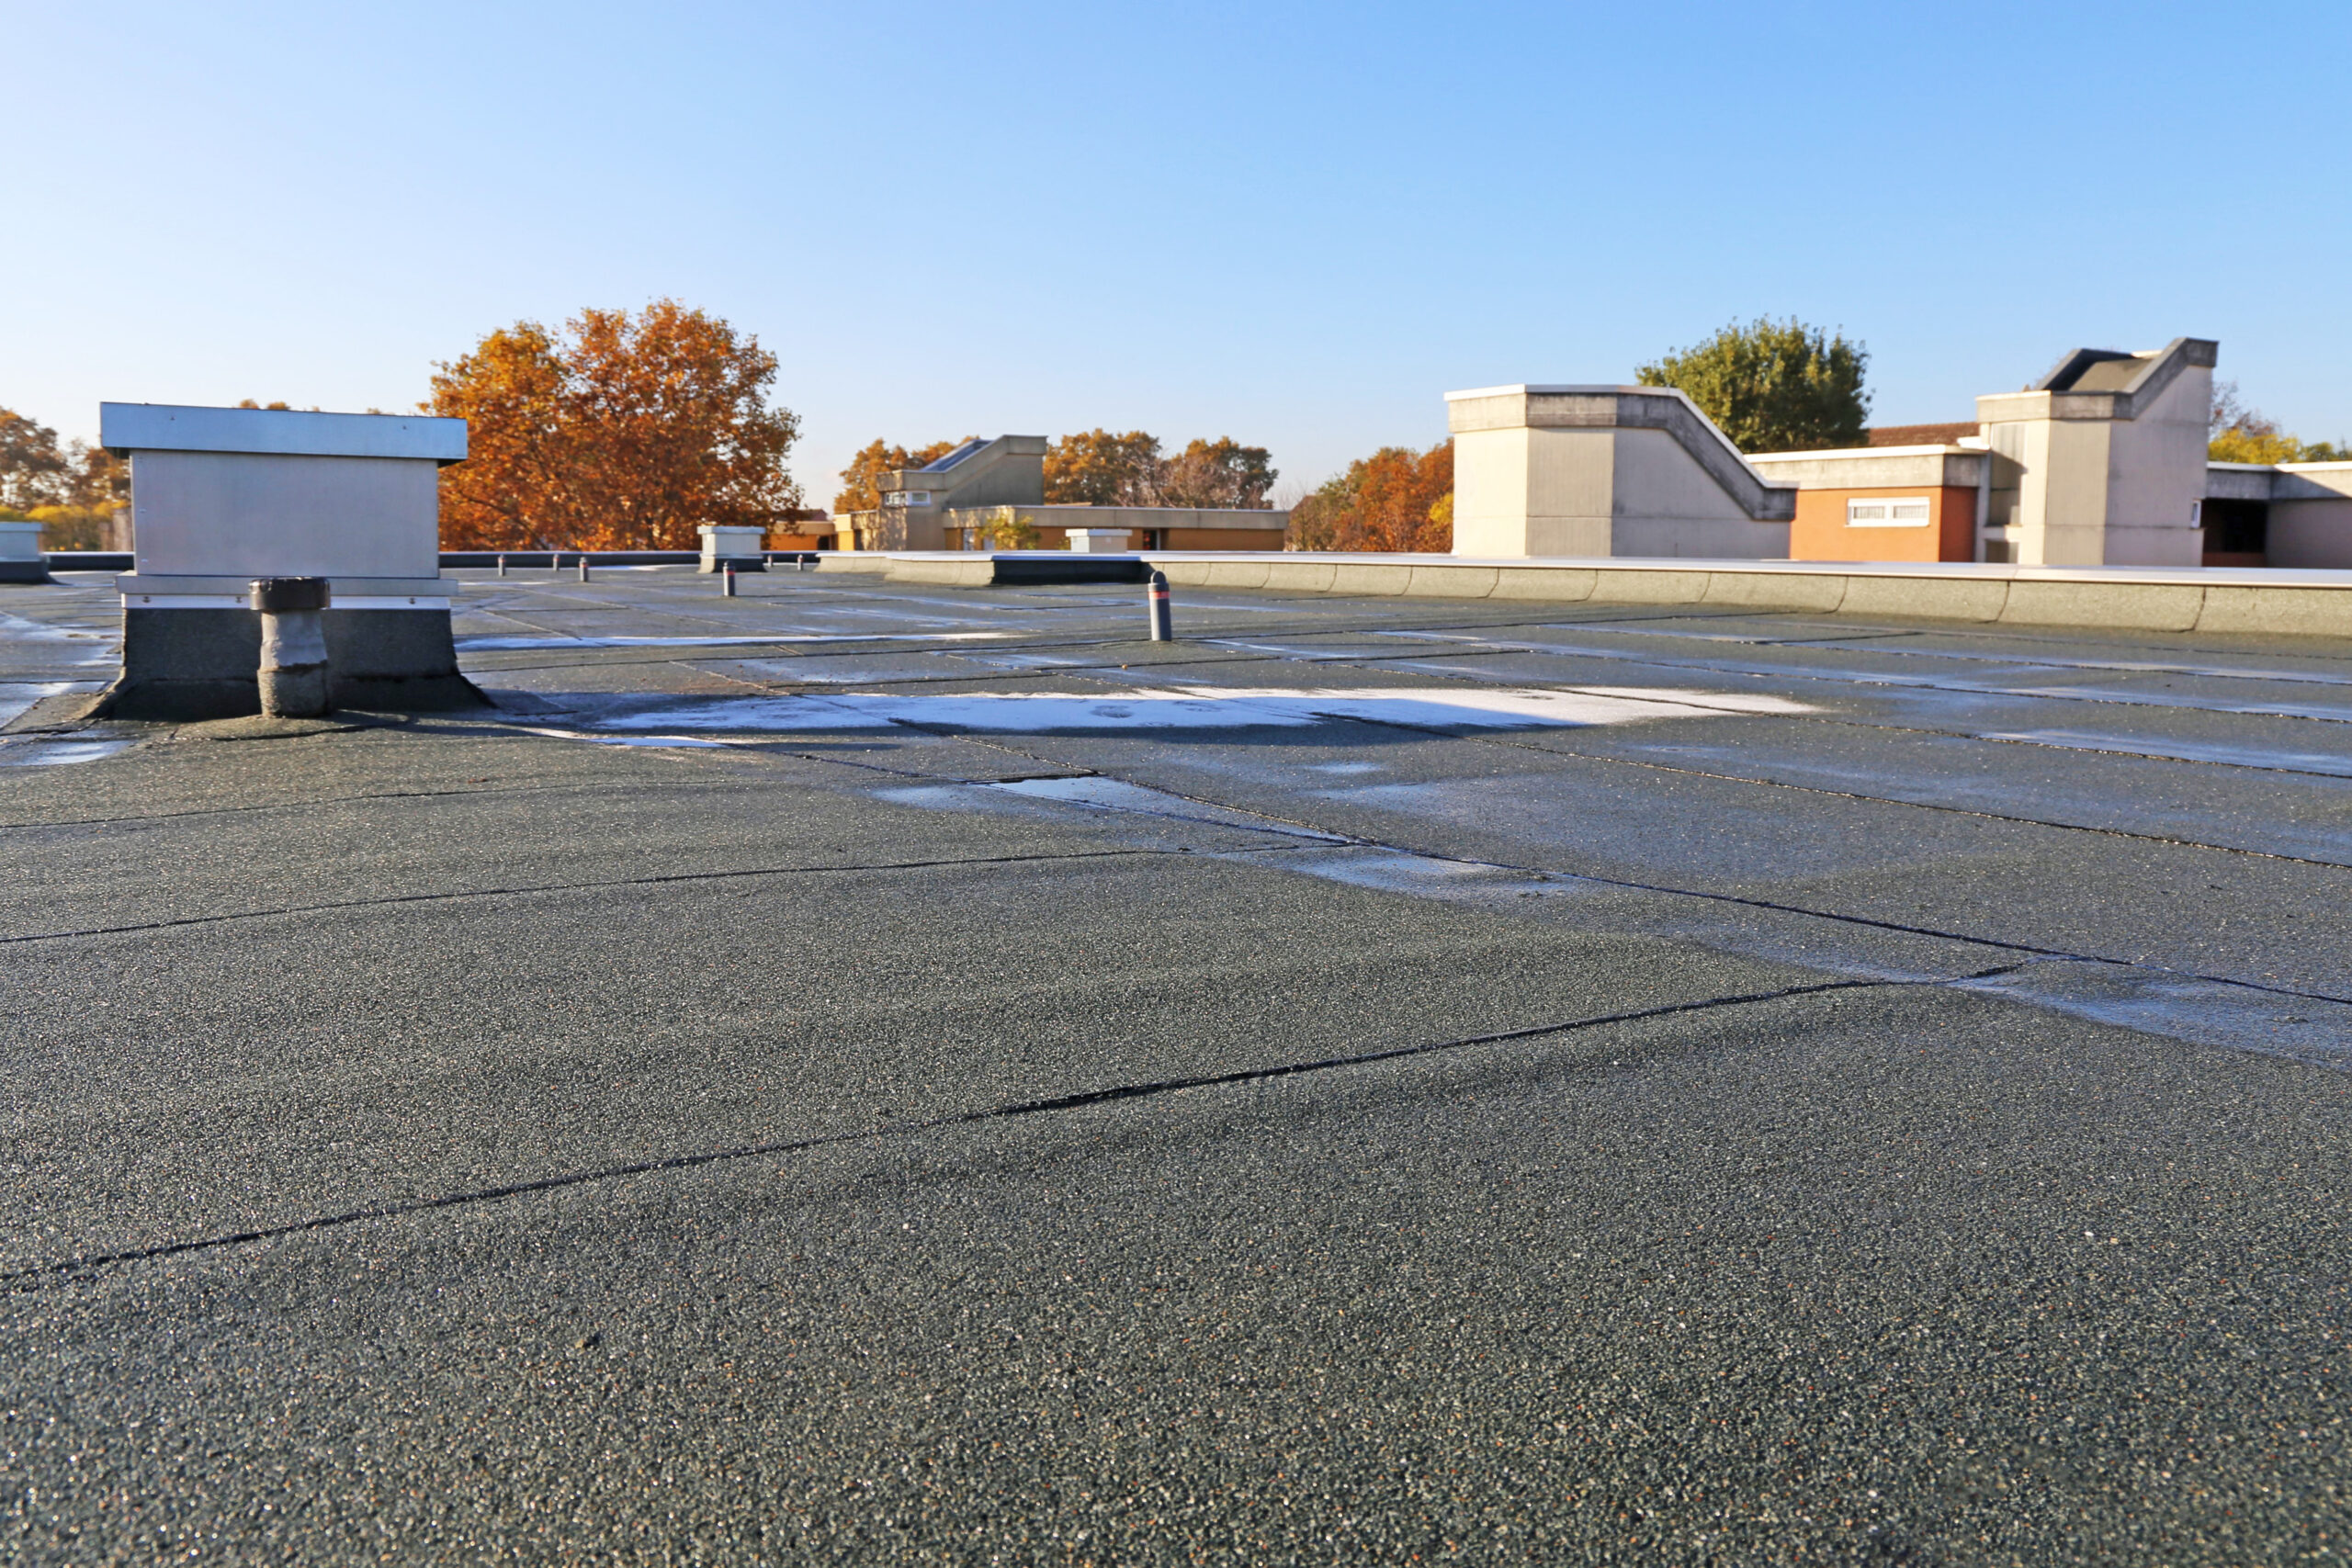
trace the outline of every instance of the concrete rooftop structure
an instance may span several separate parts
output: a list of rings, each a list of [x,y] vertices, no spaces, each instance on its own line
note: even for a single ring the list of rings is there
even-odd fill
[[[2340,1539],[2352,1094],[2352,645],[2341,639],[1935,622],[1739,606],[1179,590],[1176,643],[1149,645],[1136,587],[984,588],[773,570],[729,597],[685,568],[458,574],[457,650],[493,713],[146,725],[73,716],[114,667],[118,595],[99,573],[0,596],[0,829],[9,1133],[0,1351],[11,1561],[230,1560],[2223,1562],[2317,1559]]]
[[[2012,564],[2048,567],[2352,569],[2352,463],[2235,465],[2207,460],[2216,342],[2183,336],[2150,352],[2076,347],[2021,391],[1978,398],[1976,421],[1874,433],[1868,447],[1744,454],[1679,390],[1640,387],[1522,385],[1447,394],[1455,464],[1455,553],[1472,557],[1638,557]]]

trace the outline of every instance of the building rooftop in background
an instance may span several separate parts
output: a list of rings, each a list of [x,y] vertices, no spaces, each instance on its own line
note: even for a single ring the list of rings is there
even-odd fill
[[[993,442],[991,438],[975,437],[967,441],[951,451],[915,470],[922,473],[941,473],[952,468],[991,446]]]
[[[1045,460],[1051,443],[1041,434],[974,437],[924,466],[890,471],[878,480],[882,505],[871,511],[844,513],[834,521],[833,542],[851,549],[987,549],[1018,537],[1025,547],[1058,548],[1072,543],[1075,529],[1091,548],[1106,548],[1117,543],[1103,533],[1125,533],[1125,548],[1280,550],[1289,513],[1274,508],[1208,508],[1103,505],[1046,502]]]
[[[1866,432],[1865,446],[1872,447],[1954,445],[1964,438],[1976,438],[1981,433],[1978,422],[1972,419],[1966,421],[1870,427]]]
[[[1844,449],[1739,453],[1695,405],[1638,400],[1638,388],[1530,386],[1448,394],[1455,467],[1455,552],[1467,555],[1708,556],[1827,561],[1985,562],[2033,566],[2352,568],[2352,464],[2215,465],[2209,458],[2214,341],[2181,336],[2154,350],[2074,347],[2025,389],[1978,398],[1975,419],[1870,427],[1860,446]]]

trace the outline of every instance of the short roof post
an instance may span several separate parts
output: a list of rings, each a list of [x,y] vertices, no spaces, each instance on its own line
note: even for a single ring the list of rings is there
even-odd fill
[[[250,584],[250,604],[261,618],[261,650],[257,678],[263,712],[270,716],[315,717],[331,711],[331,673],[322,616],[331,601],[328,581],[318,576],[257,579]]]
[[[1163,571],[1155,570],[1150,572],[1148,581],[1148,604],[1151,641],[1173,641],[1172,609],[1169,581]]]

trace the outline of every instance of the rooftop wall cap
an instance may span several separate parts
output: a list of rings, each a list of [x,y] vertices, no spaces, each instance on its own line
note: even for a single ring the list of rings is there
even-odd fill
[[[2216,340],[2175,338],[2162,349],[2137,353],[2098,349],[2072,350],[2043,378],[2018,392],[1983,395],[1976,400],[1980,422],[1999,423],[2035,420],[2135,420],[2187,367],[2212,368],[2219,359]],[[2119,365],[2129,372],[2119,376],[2092,376],[2101,366]]]
[[[1668,394],[1680,395],[1678,389],[1634,385],[1612,384],[1517,384],[1448,392],[1445,396],[1448,401],[1516,394],[1543,395]]]
[[[419,459],[446,465],[464,460],[468,452],[468,423],[458,418],[106,402],[100,405],[102,446],[116,454],[161,451]]]
[[[2118,386],[2085,389],[2114,392],[2128,396],[2143,390],[2151,378],[2177,355],[2186,365],[2211,367],[2218,364],[2218,341],[2177,337],[2161,349],[2150,351],[2128,351],[2080,348],[2069,352],[2045,376],[2026,389],[2036,391],[2065,391],[2076,389],[2079,380],[2097,365],[2127,360],[2138,360],[2142,367]]]
[[[1843,562],[1741,558],[1664,558],[1469,557],[1427,553],[1149,551],[1136,552],[1151,560],[1338,563],[1448,568],[1708,573],[1742,575],[1922,578],[1974,581],[2149,584],[2204,587],[2319,588],[2352,592],[2352,569],[2078,566],[2058,567],[1973,562]],[[923,558],[956,558],[955,551]]]
[[[1751,464],[1830,458],[1863,458],[1883,457],[1913,457],[1937,455],[1970,455],[1983,453],[1984,446],[1969,446],[1954,444],[1928,444],[1928,445],[1804,450],[1746,455]]]
[[[1230,562],[1248,564],[1330,563],[1437,569],[1493,569],[1703,573],[1780,576],[1906,578],[2023,582],[2069,582],[2197,587],[2324,589],[2352,592],[2352,569],[2080,566],[2056,567],[1981,562],[1795,561],[1782,559],[1677,558],[1464,557],[1439,553],[1181,550],[1140,550],[1129,554],[1148,561]],[[970,551],[856,551],[865,559],[967,562],[981,558]],[[1066,551],[1023,552],[1066,559]]]

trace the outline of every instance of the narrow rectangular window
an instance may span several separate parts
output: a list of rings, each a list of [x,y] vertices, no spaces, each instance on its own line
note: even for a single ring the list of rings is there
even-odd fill
[[[1871,500],[1849,500],[1847,511],[1849,527],[1925,527],[1930,524],[1930,505],[1928,498],[1894,498]]]

